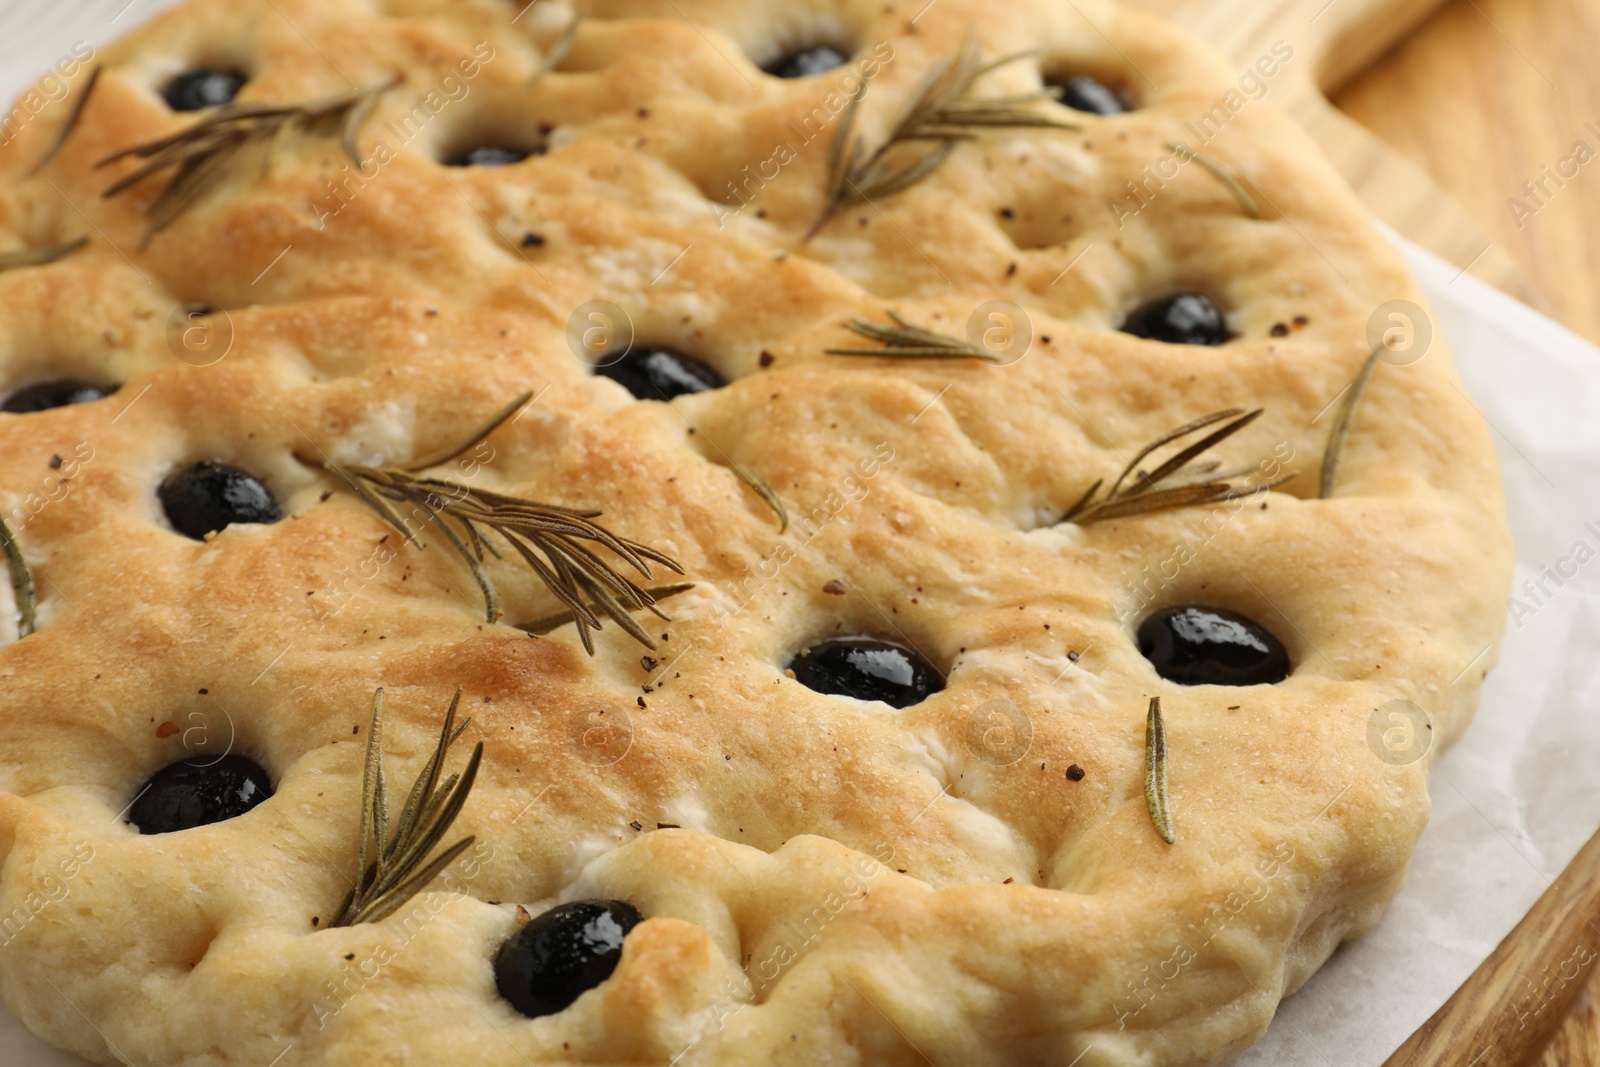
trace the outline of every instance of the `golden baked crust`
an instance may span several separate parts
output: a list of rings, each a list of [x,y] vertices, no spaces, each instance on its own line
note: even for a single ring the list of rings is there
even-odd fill
[[[0,388],[63,372],[124,383],[104,401],[0,420],[0,497],[39,579],[39,631],[1,648],[0,983],[6,1004],[37,1034],[96,1061],[150,1064],[1217,1064],[1246,1046],[1337,944],[1370,928],[1395,892],[1428,813],[1427,759],[1396,767],[1368,748],[1372,710],[1398,698],[1424,707],[1442,744],[1464,729],[1499,633],[1511,558],[1490,440],[1443,352],[1378,371],[1353,425],[1336,497],[1314,499],[1332,403],[1366,359],[1368,316],[1386,300],[1421,299],[1400,260],[1298,130],[1176,30],[1098,1],[594,0],[560,69],[529,83],[567,15],[496,0],[193,0],[103,51],[101,83],[56,161],[30,177],[63,112],[33,122],[0,153],[0,251],[90,235],[89,246],[50,265],[0,272]],[[603,509],[608,527],[674,555],[697,586],[668,602],[653,671],[614,625],[587,658],[570,625],[539,639],[485,620],[470,575],[442,543],[406,548],[348,490],[294,457],[315,450],[343,462],[403,462],[455,442],[525,388],[539,399],[456,476],[537,500]],[[1041,66],[1123,80],[1142,106],[1114,121],[1036,105],[1083,130],[1000,129],[962,146],[927,180],[841,214],[802,244],[824,201],[839,75],[782,82],[756,66],[793,46],[833,37],[878,60],[860,116],[869,140],[970,26],[985,55],[1040,51],[985,78],[985,94],[1037,89]],[[404,75],[362,126],[363,151],[393,156],[354,179],[334,139],[289,136],[264,174],[251,157],[141,249],[157,178],[109,200],[98,194],[134,162],[94,169],[107,154],[184,127],[152,87],[193,63],[238,63],[252,74],[241,100],[296,101]],[[390,760],[415,770],[457,685],[487,757],[458,827],[480,842],[443,880],[385,923],[322,930],[354,874],[363,724],[374,686],[387,687]],[[1250,506],[1166,511],[1082,527],[1055,524],[1072,500],[1161,432],[1216,409],[1263,406],[1266,414],[1217,450],[1228,466],[1272,458],[1300,476]],[[612,978],[557,1016],[526,1020],[497,995],[491,961],[524,906],[592,896],[630,899],[645,914]],[[1246,612],[1278,632],[1296,668],[1277,686],[1180,688],[1159,678],[1132,639],[1144,606],[1199,600]],[[273,774],[276,796],[238,819],[176,834],[141,837],[121,815],[151,772],[201,746],[247,753]],[[904,711],[812,692],[783,674],[792,651],[836,630],[898,634],[949,673],[946,690]],[[574,358],[567,319],[591,299],[625,306],[640,337],[700,355],[734,382],[672,403],[639,402]],[[998,297],[1026,307],[1037,339],[1017,363],[842,359],[846,318],[887,312],[959,336],[977,305]],[[170,470],[204,457],[241,465],[273,488],[288,517],[194,543],[168,528],[153,491]],[[1115,329],[1130,306],[1181,285],[1210,291],[1239,337],[1219,349],[1142,342]],[[1203,151],[1261,193],[1263,220],[1248,218],[1226,184],[1190,165],[1130,214],[1126,187],[1221,103],[1227,121]],[[1158,838],[1143,798],[1146,702],[1165,700],[1176,844]],[[168,315],[189,301],[227,310],[232,348],[209,367],[169,346]],[[551,151],[512,167],[447,169],[437,159],[493,132],[536,138],[547,126]],[[970,742],[998,698],[1019,706],[1032,739],[1014,763]],[[550,613],[556,601],[524,571],[493,563],[509,623]],[[789,531],[730,468],[756,470],[789,506]],[[581,740],[599,709],[627,722],[600,757]],[[794,133],[820,105],[833,125],[806,144]]]

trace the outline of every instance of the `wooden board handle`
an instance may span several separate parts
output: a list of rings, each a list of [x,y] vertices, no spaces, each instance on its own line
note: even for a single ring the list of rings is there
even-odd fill
[[[1475,220],[1425,172],[1328,104],[1324,94],[1339,89],[1440,6],[1441,0],[1124,0],[1125,5],[1168,18],[1206,40],[1242,69],[1281,39],[1294,48],[1295,57],[1274,84],[1270,99],[1304,126],[1377,218],[1411,240],[1537,308],[1543,304],[1532,284],[1507,251],[1494,245]]]
[[[1125,0],[1128,6],[1159,14],[1195,33],[1231,59],[1245,65],[1268,50],[1275,39],[1284,39],[1303,60],[1292,74],[1306,87],[1328,93],[1336,91],[1411,31],[1439,6],[1443,0],[1302,0]]]
[[[1542,1051],[1585,983],[1600,951],[1600,845],[1600,832],[1591,838],[1527,914],[1448,1001],[1386,1061],[1384,1067],[1522,1067]]]

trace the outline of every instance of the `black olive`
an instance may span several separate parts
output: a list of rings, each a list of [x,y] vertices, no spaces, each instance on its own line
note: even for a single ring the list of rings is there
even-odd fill
[[[158,495],[169,521],[178,532],[197,540],[204,540],[207,534],[221,530],[231,523],[274,523],[282,517],[278,504],[260,481],[243,471],[205,459],[173,474],[159,487]]]
[[[12,393],[0,406],[0,410],[10,413],[32,413],[75,404],[91,402],[109,395],[114,390],[75,379],[58,379],[34,384]]]
[[[1186,291],[1144,305],[1131,314],[1121,329],[1134,336],[1174,344],[1207,345],[1222,345],[1232,336],[1227,327],[1222,313],[1211,299],[1201,294]]]
[[[847,56],[834,48],[826,45],[821,45],[786,54],[763,66],[764,72],[782,78],[799,78],[824,73],[847,63]]]
[[[728,384],[720,373],[702,360],[659,346],[634,346],[621,356],[609,355],[601,358],[595,373],[621,383],[637,398],[667,400],[683,394],[703,392]]]
[[[886,702],[897,709],[918,703],[944,688],[945,680],[938,670],[915,650],[895,642],[867,636],[847,636],[826,639],[797,653],[787,665],[799,682],[818,692]]]
[[[523,149],[497,145],[484,145],[467,149],[445,159],[446,165],[462,167],[495,167],[519,163],[533,153]]]
[[[266,772],[255,762],[239,755],[226,755],[219,758],[200,756],[181,760],[159,771],[147,781],[129,809],[129,820],[144,834],[170,833],[227,820],[243,814],[270,797],[274,791]]]
[[[561,905],[539,914],[501,945],[495,960],[496,985],[501,995],[526,1016],[538,1017],[563,1011],[584,992],[609,979],[620,958],[625,936],[643,920],[639,912],[627,902],[611,900],[585,900]]]
[[[1046,84],[1059,90],[1059,103],[1076,110],[1102,115],[1111,115],[1123,113],[1129,109],[1123,98],[1114,90],[1092,77],[1085,75],[1074,75],[1059,80],[1047,79]]]
[[[163,96],[171,109],[180,112],[193,111],[223,105],[232,101],[246,81],[246,76],[238,71],[201,68],[183,73],[169,82],[163,91]]]
[[[1280,682],[1289,672],[1289,658],[1282,644],[1273,634],[1247,617],[1231,611],[1200,605],[1178,605],[1161,610],[1142,621],[1137,634],[1139,649],[1164,679],[1183,685],[1217,685],[1242,686]]]

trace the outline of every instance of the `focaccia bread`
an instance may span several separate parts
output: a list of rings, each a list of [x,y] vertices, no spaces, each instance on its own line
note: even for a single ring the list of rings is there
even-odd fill
[[[1374,348],[1396,306],[1426,324],[1405,266],[1306,138],[1263,98],[1291,48],[1232,71],[1171,27],[1098,0],[591,0],[190,0],[100,52],[68,98],[20,124],[1,151],[0,293],[0,512],[14,535],[0,663],[0,991],[8,1008],[48,1041],[104,1064],[229,1065],[1218,1064],[1245,1048],[1337,945],[1376,924],[1428,816],[1427,769],[1468,721],[1501,629],[1511,556],[1492,444],[1440,341]],[[423,855],[474,839],[387,915],[347,925],[368,844],[370,708],[384,688],[382,755],[394,819],[434,750],[454,692],[466,725],[444,771],[483,751],[458,816]],[[578,538],[563,562],[458,522],[478,506]],[[582,933],[546,1007],[523,984],[536,930]],[[619,597],[588,627],[556,592]]]

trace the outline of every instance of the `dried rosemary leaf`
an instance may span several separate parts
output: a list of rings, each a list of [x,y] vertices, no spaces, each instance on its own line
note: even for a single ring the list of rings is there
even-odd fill
[[[529,80],[530,83],[555,70],[568,54],[574,42],[582,15],[575,15],[568,23],[560,36],[545,55],[539,66]]]
[[[1104,479],[1097,479],[1065,513],[1061,521],[1066,522],[1073,521],[1087,508],[1097,492],[1104,483]]]
[[[1348,432],[1356,411],[1364,395],[1384,346],[1381,342],[1371,352],[1346,392],[1331,430],[1323,461],[1320,485],[1320,497],[1326,499],[1333,495],[1339,466]]]
[[[999,362],[994,355],[965,341],[912,326],[895,311],[886,312],[896,325],[891,327],[853,316],[845,327],[858,335],[880,343],[880,347],[831,347],[824,352],[832,355],[889,358],[980,359],[990,362]]]
[[[1220,164],[1180,144],[1169,143],[1165,146],[1172,151],[1187,154],[1188,158],[1199,164],[1224,184],[1239,202],[1249,217],[1259,220],[1262,216],[1256,201],[1236,175]]]
[[[751,468],[743,464],[734,463],[730,465],[730,469],[755,492],[772,509],[779,519],[779,534],[786,532],[789,521],[786,508],[778,494],[762,476]]]
[[[1197,461],[1201,455],[1256,420],[1264,409],[1247,412],[1237,408],[1213,413],[1174,429],[1144,447],[1128,462],[1107,491],[1100,493],[1104,479],[1098,480],[1066,511],[1061,521],[1083,524],[1163,510],[1232,500],[1275,488],[1295,476],[1292,472],[1274,480],[1253,486],[1234,484],[1234,480],[1254,471],[1254,466],[1223,472],[1216,460]],[[1139,463],[1159,449],[1217,423],[1225,424],[1194,443],[1183,448],[1151,472],[1135,472]]]
[[[19,639],[34,632],[36,608],[35,589],[31,569],[12,530],[3,517],[0,517],[0,545],[3,549],[7,564],[17,614]]]
[[[881,146],[869,153],[855,127],[866,86],[863,81],[842,112],[830,155],[828,193],[823,211],[801,239],[808,242],[836,213],[846,207],[895,193],[924,179],[943,164],[960,141],[976,139],[976,130],[1011,127],[1033,127],[1078,130],[1080,125],[1061,121],[1026,106],[1052,97],[1048,91],[994,98],[976,98],[970,95],[977,80],[988,72],[1031,54],[1023,51],[984,63],[975,38],[969,32],[958,52],[936,63],[907,100]]]
[[[0,271],[18,267],[48,264],[86,245],[89,237],[85,235],[69,241],[45,248],[20,250],[0,255]]]
[[[463,444],[446,448],[412,461],[405,469],[416,472],[448,463],[478,445],[502,425],[517,415],[535,396],[532,390],[524,392],[507,404],[476,430]]]
[[[478,742],[464,769],[439,783],[439,775],[449,749],[471,720],[454,723],[462,691],[458,688],[448,709],[434,753],[414,783],[398,819],[391,821],[381,748],[383,688],[375,690],[363,772],[362,809],[359,822],[358,879],[340,907],[332,927],[344,927],[384,919],[424,888],[476,839],[470,836],[452,844],[431,861],[423,862],[447,832],[467,800],[481,762],[483,746]]]
[[[75,99],[67,116],[47,150],[35,166],[29,173],[30,177],[37,174],[47,166],[56,156],[77,125],[102,72],[102,68],[97,65],[90,72],[83,87]]]
[[[497,592],[484,566],[485,555],[502,556],[487,535],[491,530],[516,553],[574,617],[586,652],[595,654],[590,630],[601,630],[604,615],[647,648],[655,649],[655,641],[629,614],[645,608],[664,618],[650,593],[620,573],[587,546],[592,543],[612,552],[645,578],[651,578],[650,561],[684,574],[682,565],[658,550],[615,534],[593,521],[601,512],[549,505],[474,487],[451,479],[426,476],[423,471],[458,457],[513,417],[533,396],[527,392],[503,408],[466,441],[402,466],[367,467],[301,457],[302,462],[340,477],[368,505],[418,549],[425,546],[411,525],[431,524],[465,563],[484,596],[486,621],[497,622],[501,614]],[[410,507],[409,516],[401,516],[394,504]]]
[[[514,624],[516,629],[540,635],[577,620],[574,612],[567,610],[549,614],[526,623]],[[651,599],[652,605],[693,588],[697,584],[691,581],[648,587],[642,591]],[[659,617],[663,617],[660,612],[654,612]],[[595,605],[589,605],[591,613]]]
[[[261,172],[266,173],[274,148],[288,129],[298,129],[313,136],[339,136],[347,155],[358,168],[362,163],[356,141],[357,128],[382,94],[404,80],[398,76],[381,85],[334,93],[298,104],[245,103],[227,105],[174,134],[125,148],[98,161],[97,168],[130,157],[149,161],[106,187],[101,196],[108,199],[160,171],[171,169],[174,174],[146,211],[149,221],[141,247],[220,183],[231,162],[248,143],[265,143]]]
[[[1150,699],[1147,718],[1145,772],[1144,788],[1147,805],[1153,825],[1163,840],[1170,845],[1175,841],[1168,791],[1166,735],[1158,696]]]
[[[1196,484],[1103,502],[1094,508],[1091,514],[1080,516],[1074,520],[1079,525],[1182,507],[1199,505],[1218,501],[1229,491],[1229,487],[1204,484]]]

